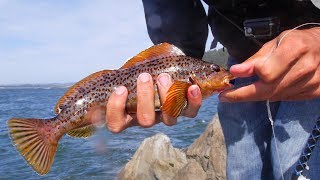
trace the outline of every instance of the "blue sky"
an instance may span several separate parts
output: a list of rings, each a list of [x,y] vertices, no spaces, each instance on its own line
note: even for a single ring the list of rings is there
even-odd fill
[[[94,72],[104,69],[116,69],[122,65],[128,58],[133,56],[142,50],[152,45],[147,33],[142,4],[141,0],[123,0],[119,1],[105,0],[32,0],[25,1],[7,0],[0,0],[0,84],[43,83],[54,83],[75,82]]]

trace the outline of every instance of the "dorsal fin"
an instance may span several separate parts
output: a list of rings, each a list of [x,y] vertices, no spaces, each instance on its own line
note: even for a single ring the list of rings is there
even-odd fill
[[[113,70],[101,70],[103,71],[99,71],[90,75],[78,82],[68,89],[68,91],[60,98],[55,107],[54,110],[55,113],[58,114],[68,102],[67,99],[68,101],[69,96],[75,92],[85,83],[92,80],[93,79],[108,73],[112,71]]]
[[[168,43],[160,43],[162,44],[155,45],[141,52],[137,55],[127,61],[121,68],[121,69],[128,68],[140,62],[142,62],[148,60],[152,60],[166,57],[171,56],[185,55],[180,49],[175,46]]]

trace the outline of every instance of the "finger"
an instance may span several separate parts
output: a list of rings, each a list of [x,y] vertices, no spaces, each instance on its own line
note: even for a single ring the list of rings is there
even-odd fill
[[[272,95],[270,92],[272,92],[273,86],[264,84],[263,82],[259,81],[257,82],[256,82],[247,86],[242,87],[235,89],[227,90],[220,93],[219,98],[221,102],[236,102],[253,101],[257,101],[266,100],[273,96]]]
[[[137,120],[139,124],[143,127],[149,127],[155,124],[154,97],[154,87],[151,75],[147,73],[143,73],[139,75],[137,82]]]
[[[128,125],[130,126],[128,127],[134,126],[138,126],[141,124],[138,124],[137,119],[137,114],[135,113],[129,113],[129,114],[132,118],[132,119]],[[155,112],[156,116],[155,120],[155,124],[157,124],[161,122],[162,122],[162,115],[160,114],[163,114],[159,111]]]
[[[127,98],[128,93],[127,89],[123,86],[118,86],[120,87],[115,88],[115,92],[113,92],[108,100],[106,111],[106,123],[109,130],[114,133],[118,133],[120,132],[129,126],[132,119],[132,117],[127,114],[125,110],[125,106]]]
[[[187,93],[188,100],[188,104],[186,108],[182,111],[181,115],[188,117],[192,117],[190,118],[196,117],[199,110],[201,106],[202,102],[202,96],[199,87],[197,85],[193,85],[188,88],[188,95]]]
[[[304,99],[309,99],[312,97],[319,97],[319,93],[317,89],[320,83],[320,71],[318,68],[317,71],[312,73],[307,73],[303,79],[299,78],[300,81],[296,81],[295,74],[298,71],[294,71],[284,76],[283,76],[278,80],[271,84],[265,84],[264,82],[260,81],[248,86],[242,87],[237,89],[227,90],[221,93],[219,97],[222,102],[234,102],[253,101],[257,101],[270,99],[271,101],[288,100],[298,100],[303,99],[303,94],[305,97]]]
[[[298,61],[300,57],[304,55],[308,46],[305,41],[303,36],[299,33],[295,34],[298,36],[293,36],[296,31],[292,31],[289,37],[289,33],[280,43],[275,50],[271,53],[269,57],[267,57],[265,61],[258,61],[255,65],[255,73],[265,82],[269,83],[274,81],[280,77],[288,72],[294,64]],[[288,32],[286,31],[280,35],[278,39],[283,36]]]
[[[161,104],[163,104],[165,102],[167,95],[167,93],[169,89],[173,83],[171,78],[169,74],[163,73],[161,73],[157,78],[157,84],[160,97]],[[162,114],[162,122],[167,125],[170,126],[176,124],[177,120],[178,119],[169,116],[163,113]]]
[[[305,90],[311,85],[317,85],[317,79],[319,71],[319,69],[317,74],[316,72],[318,67],[317,63],[312,63],[313,59],[312,55],[308,54],[307,54],[302,57],[299,60],[283,77],[284,78],[280,78],[277,86],[278,92],[275,98],[280,98],[290,96],[297,93]],[[311,78],[316,77],[313,79]]]
[[[290,101],[303,100],[313,99],[317,97],[320,97],[320,86],[313,86],[315,87],[311,87],[307,90],[298,94],[290,96],[288,96],[286,100]]]
[[[310,99],[310,97],[319,97],[320,95],[316,93],[318,93],[317,88],[319,88],[320,84],[320,68],[318,68],[316,72],[310,73],[295,83],[293,83],[289,86],[283,91],[279,91],[282,93],[272,99],[283,100],[293,100],[300,99],[301,95],[304,94],[305,94],[306,98],[306,99]],[[310,92],[310,94],[306,94],[308,92]]]
[[[241,64],[237,64],[230,67],[230,73],[235,76],[238,77],[249,77],[254,75],[255,74],[254,70],[254,66],[256,61],[261,61],[263,60],[275,49],[276,45],[276,41],[275,39],[273,40],[268,42],[256,53],[248,59],[242,63]]]

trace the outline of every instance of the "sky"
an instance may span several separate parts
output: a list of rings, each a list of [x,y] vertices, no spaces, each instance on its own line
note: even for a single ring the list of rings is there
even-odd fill
[[[16,84],[63,83],[76,82],[94,72],[105,69],[117,69],[129,58],[152,45],[147,33],[142,3],[141,0],[123,0],[119,1],[107,0],[32,0],[25,1],[16,0],[0,0],[0,85]]]

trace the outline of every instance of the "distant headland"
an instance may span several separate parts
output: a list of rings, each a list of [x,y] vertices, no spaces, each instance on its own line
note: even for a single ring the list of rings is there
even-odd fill
[[[61,88],[67,88],[71,87],[74,83],[50,83],[46,84],[17,84],[1,85],[0,83],[0,89],[44,89]]]

